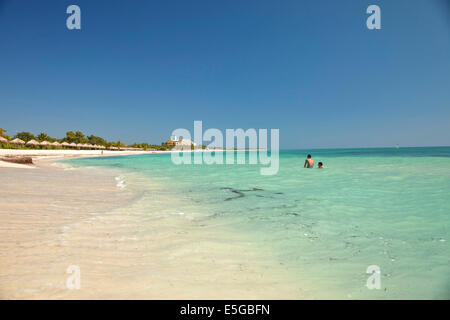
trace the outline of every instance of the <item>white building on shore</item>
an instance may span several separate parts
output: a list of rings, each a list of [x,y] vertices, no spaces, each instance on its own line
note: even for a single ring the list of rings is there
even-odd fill
[[[176,136],[171,136],[169,140],[166,141],[167,145],[176,146],[192,146],[196,147],[197,145],[197,144],[189,139],[180,139]]]

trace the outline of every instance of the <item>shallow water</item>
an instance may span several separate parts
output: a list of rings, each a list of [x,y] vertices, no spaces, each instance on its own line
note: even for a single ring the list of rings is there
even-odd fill
[[[114,184],[114,176],[101,170],[77,169],[58,169],[41,166],[32,169],[12,168],[0,168],[0,299],[35,299],[58,298],[63,293],[70,293],[65,284],[68,266],[79,263],[76,253],[86,256],[86,250],[82,242],[71,242],[79,225],[85,225],[90,228],[89,222],[92,217],[104,212],[110,212],[129,203],[135,197],[129,192],[117,188]],[[84,244],[93,245],[95,238],[84,238]]]
[[[245,268],[265,268],[267,282],[272,274],[276,279],[271,288],[280,288],[278,298],[424,299],[435,298],[450,299],[450,251],[448,246],[450,219],[450,147],[432,148],[301,150],[284,151],[280,152],[280,171],[274,176],[261,176],[258,165],[174,165],[169,154],[76,159],[68,162],[75,166],[100,166],[119,170],[118,186],[140,192],[139,200],[124,210],[129,214],[130,224],[136,224],[138,218],[146,217],[149,222],[137,230],[130,229],[129,238],[138,237],[139,241],[146,241],[145,235],[150,234],[158,219],[162,219],[169,229],[171,223],[184,225],[191,241],[197,241],[212,251],[228,241],[226,250],[231,251],[242,246],[232,241],[248,241],[253,256],[246,261]],[[368,276],[366,269],[371,265],[378,265],[381,271],[381,288],[369,290],[366,286]],[[307,153],[312,153],[314,160],[324,162],[326,169],[303,169],[303,162]],[[248,280],[247,286],[258,286],[258,276]],[[233,252],[229,252],[226,260],[233,264]],[[177,250],[177,244],[173,243],[168,255]],[[180,233],[180,248],[187,244]],[[190,265],[187,272],[194,272],[195,265]],[[209,271],[207,276],[212,277],[216,273]],[[217,271],[217,278],[225,274]],[[247,297],[240,291],[240,297]],[[199,260],[190,260],[194,264]]]
[[[283,297],[307,297],[300,287],[290,285],[283,269],[274,264],[274,252],[259,249],[259,244],[246,234],[233,232],[225,224],[203,222],[204,215],[194,206],[189,206],[185,199],[174,197],[172,191],[164,185],[142,175],[115,169],[68,167],[58,162],[59,168],[50,168],[42,163],[32,170],[0,168],[0,265],[0,299],[226,299],[271,299]],[[80,286],[73,289],[74,272],[77,268],[80,272]]]

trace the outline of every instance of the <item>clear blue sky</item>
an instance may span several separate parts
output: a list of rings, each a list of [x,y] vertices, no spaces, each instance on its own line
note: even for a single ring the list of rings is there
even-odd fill
[[[194,120],[202,120],[205,128],[279,128],[281,148],[357,147],[450,145],[450,7],[447,0],[373,0],[261,1],[160,1],[76,0],[34,1],[0,0],[0,125],[12,136],[18,131],[44,132],[62,138],[67,130],[77,130],[129,143],[146,141],[158,144],[167,139],[174,128],[192,128]],[[71,4],[80,5],[82,13],[82,30],[67,30],[66,25],[66,7]],[[373,31],[366,29],[366,9],[371,3],[381,6],[382,29]]]

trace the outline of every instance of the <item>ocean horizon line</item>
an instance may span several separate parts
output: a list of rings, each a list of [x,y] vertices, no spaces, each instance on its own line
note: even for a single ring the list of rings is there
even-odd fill
[[[443,148],[450,147],[450,145],[435,145],[431,146],[400,146],[397,148],[396,146],[376,147],[321,147],[303,148],[305,147],[299,148],[280,148],[280,151],[284,151],[303,150],[341,150],[362,149],[404,149],[409,148],[407,149],[416,148]]]

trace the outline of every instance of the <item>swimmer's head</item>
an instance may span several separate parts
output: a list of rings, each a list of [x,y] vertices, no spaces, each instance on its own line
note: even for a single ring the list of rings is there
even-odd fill
[[[308,153],[307,158],[310,159],[311,157],[310,153],[309,155]]]
[[[323,163],[321,162],[319,162],[318,165],[319,167],[323,167]]]

